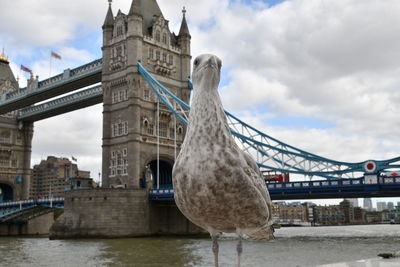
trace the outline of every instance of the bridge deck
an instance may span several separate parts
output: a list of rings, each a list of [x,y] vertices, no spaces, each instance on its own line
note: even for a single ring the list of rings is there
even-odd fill
[[[69,112],[72,111],[83,108],[98,104],[103,102],[103,94],[101,84],[78,92],[43,103],[39,105],[31,106],[20,110],[17,119],[25,121],[37,121]]]
[[[67,69],[63,73],[43,81],[39,82],[32,88],[22,88],[17,91],[8,93],[1,95],[0,104],[0,114],[2,114],[23,108],[42,101],[88,86],[101,82],[102,66],[102,59],[99,59],[71,70]]]
[[[335,180],[309,181],[304,181],[280,183],[266,183],[272,200],[310,199],[341,198],[374,197],[400,197],[400,177],[382,177],[379,184],[364,184],[364,178]],[[174,194],[172,187],[171,188],[155,189],[150,190],[149,198],[152,200],[162,201],[167,200],[173,200]]]

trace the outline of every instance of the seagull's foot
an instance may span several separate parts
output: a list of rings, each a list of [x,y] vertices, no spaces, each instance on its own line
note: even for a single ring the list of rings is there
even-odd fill
[[[220,235],[211,235],[212,239],[212,244],[213,242],[212,249],[214,256],[214,266],[217,267],[219,266],[218,259],[219,247],[218,240],[218,236]]]
[[[243,251],[242,242],[242,238],[243,237],[239,236],[239,240],[237,246],[237,267],[241,267],[240,266],[241,255]]]

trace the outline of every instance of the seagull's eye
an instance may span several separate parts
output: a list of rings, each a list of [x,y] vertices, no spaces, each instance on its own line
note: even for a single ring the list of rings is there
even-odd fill
[[[196,65],[197,67],[200,61],[199,59],[195,59],[194,63],[195,67]]]

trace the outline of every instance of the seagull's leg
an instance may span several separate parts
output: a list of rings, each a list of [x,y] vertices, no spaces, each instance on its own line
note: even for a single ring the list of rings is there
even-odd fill
[[[214,266],[217,267],[219,266],[218,261],[219,246],[218,243],[218,235],[213,234],[211,235],[213,244],[212,246],[212,250],[214,255]]]
[[[239,240],[237,246],[237,267],[240,267],[240,263],[241,255],[243,251],[242,244],[242,237],[243,236],[239,235]]]

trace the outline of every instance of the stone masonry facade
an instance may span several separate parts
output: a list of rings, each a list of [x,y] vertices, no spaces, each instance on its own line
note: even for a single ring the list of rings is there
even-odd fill
[[[190,90],[188,86],[188,78],[190,74],[190,36],[185,17],[183,17],[181,29],[178,35],[171,33],[168,23],[155,0],[140,1],[134,0],[131,5],[129,13],[125,14],[120,11],[114,16],[110,5],[103,27],[103,66],[102,75],[103,97],[103,167],[102,186],[110,188],[125,188],[138,189],[144,185],[139,181],[144,178],[146,171],[150,166],[152,161],[157,160],[157,134],[159,134],[159,158],[165,165],[172,170],[175,152],[174,145],[176,140],[178,152],[185,133],[185,128],[179,121],[175,121],[172,115],[162,103],[157,114],[157,100],[150,87],[137,71],[137,64],[138,60],[163,84],[181,99],[188,102],[190,95]]]
[[[29,188],[31,172],[30,168],[31,156],[31,148],[33,133],[33,124],[28,122],[18,122],[16,118],[16,110],[7,114],[0,116],[0,202],[4,201],[26,199],[29,197]],[[7,57],[3,53],[0,56],[0,93],[5,93],[17,90],[19,89],[18,83],[15,78],[11,70]]]

